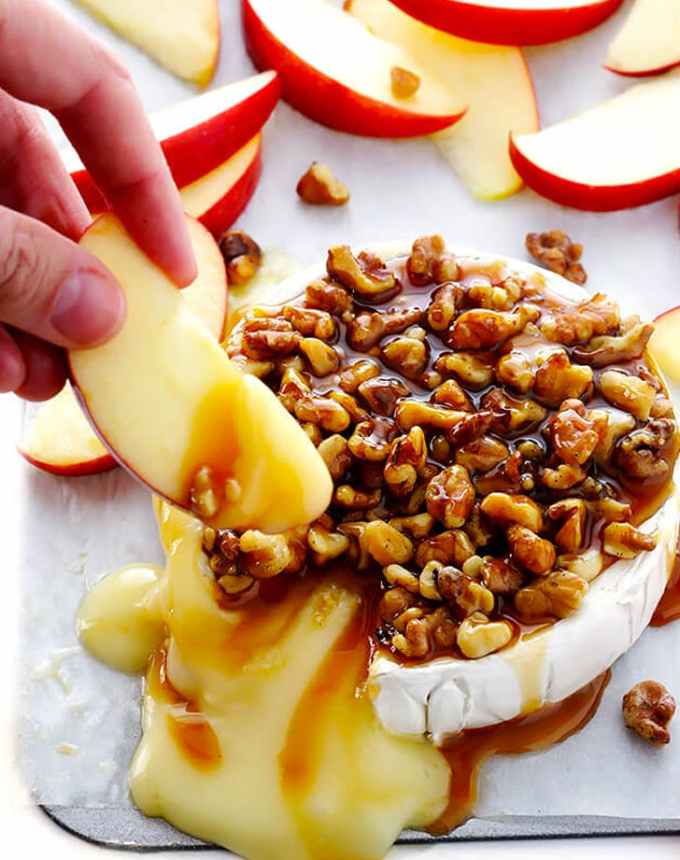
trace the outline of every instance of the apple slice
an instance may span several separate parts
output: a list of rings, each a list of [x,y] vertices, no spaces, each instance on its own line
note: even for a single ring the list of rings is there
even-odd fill
[[[129,315],[121,331],[109,342],[95,349],[70,351],[69,358],[73,385],[101,438],[117,459],[152,490],[180,507],[191,508],[192,489],[205,488],[197,475],[207,469],[218,502],[216,514],[203,517],[217,527],[253,527],[273,532],[312,521],[324,511],[331,498],[332,483],[325,464],[304,431],[267,386],[255,377],[242,374],[188,309],[181,293],[138,248],[113,214],[101,216],[85,233],[80,243],[104,262],[117,278],[126,295]],[[194,219],[187,219],[199,270],[198,279],[227,285],[222,255],[209,232]]]
[[[318,122],[341,131],[374,137],[408,137],[429,134],[454,124],[464,113],[465,105],[458,94],[431,77],[411,56],[398,47],[373,36],[357,21],[338,7],[321,0],[243,0],[243,21],[248,52],[259,69],[276,69],[280,74],[284,97],[291,105]],[[393,68],[402,68],[414,73],[420,78],[420,86],[410,98],[398,98],[392,93],[391,80]]]
[[[680,307],[675,307],[656,317],[654,331],[648,346],[649,351],[658,364],[661,370],[673,383],[680,385]]]
[[[213,76],[219,55],[220,39],[220,22],[218,0],[163,0],[162,4],[137,0],[76,0],[80,5],[123,37],[137,46],[170,71],[184,79],[202,86],[208,84]]]
[[[558,203],[589,211],[607,211],[637,206],[663,198],[680,190],[680,70],[651,82],[636,85],[621,95],[580,115],[534,134],[511,136],[510,156],[517,170],[527,184],[541,195]]]
[[[118,465],[116,461],[96,436],[75,397],[72,388],[67,384],[58,395],[39,408],[18,448],[23,457],[31,464],[44,471],[57,475],[72,477],[96,474],[110,470]]]
[[[624,0],[390,0],[409,15],[440,30],[468,39],[502,45],[533,45],[553,42],[575,36],[597,26],[617,10]]]
[[[435,142],[472,194],[482,199],[498,199],[513,193],[521,187],[522,183],[510,160],[508,152],[508,137],[511,132],[525,133],[537,130],[539,125],[533,82],[521,50],[513,47],[493,46],[467,41],[436,30],[406,15],[387,0],[348,0],[346,8],[380,38],[401,45],[439,80],[453,82],[469,106],[464,118],[454,126],[435,135]]]
[[[621,30],[610,45],[605,65],[610,70],[622,75],[637,77],[653,75],[667,71],[680,63],[680,0],[636,0]]]
[[[152,127],[161,145],[176,185],[182,188],[216,169],[257,134],[270,116],[280,96],[280,84],[275,72],[269,71],[180,102],[151,116]],[[105,199],[73,150],[68,150],[63,159],[90,212],[102,212],[108,209]]]

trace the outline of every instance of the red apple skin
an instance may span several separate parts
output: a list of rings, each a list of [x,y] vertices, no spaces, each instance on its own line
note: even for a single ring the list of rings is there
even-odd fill
[[[78,477],[94,475],[110,471],[118,466],[117,461],[109,454],[87,461],[65,465],[57,465],[34,458],[18,447],[18,451],[25,460],[33,466],[47,473],[63,477]]]
[[[502,45],[518,46],[543,44],[573,37],[597,26],[617,10],[624,0],[595,0],[587,6],[569,8],[569,0],[564,0],[564,8],[536,10],[530,7],[531,0],[527,0],[527,9],[496,8],[462,0],[391,0],[395,5],[411,16],[433,27],[470,40]]]
[[[318,71],[292,52],[269,32],[247,0],[242,0],[243,26],[247,50],[256,67],[261,71],[275,69],[280,76],[283,98],[292,106],[305,115],[319,123],[339,131],[370,137],[405,138],[429,135],[450,126],[463,116],[463,112],[455,116],[442,117],[416,114],[361,95]]]
[[[680,58],[678,60],[672,63],[656,68],[637,71],[627,71],[614,67],[606,65],[603,66],[605,69],[623,77],[634,78],[643,78],[655,76],[665,73],[679,66],[680,66]]]
[[[245,100],[234,105],[225,111],[162,141],[161,146],[176,185],[179,189],[193,182],[217,167],[245,145],[263,126],[273,111],[280,97],[281,89],[279,77],[275,74],[270,82]],[[95,213],[108,211],[110,206],[86,169],[71,175],[89,211]]]
[[[255,191],[262,173],[262,150],[260,146],[255,157],[250,163],[245,171],[227,193],[198,219],[213,235],[217,239],[234,223],[249,203]]]
[[[585,211],[602,212],[619,210],[641,206],[672,195],[680,191],[680,169],[637,183],[618,186],[595,186],[568,181],[561,177],[547,172],[528,160],[517,147],[511,134],[509,146],[510,156],[515,168],[528,187],[547,199],[562,205]]]

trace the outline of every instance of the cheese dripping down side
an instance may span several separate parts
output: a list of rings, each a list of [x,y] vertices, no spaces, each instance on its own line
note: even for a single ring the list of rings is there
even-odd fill
[[[155,504],[167,563],[165,570],[129,568],[102,581],[83,602],[78,623],[86,647],[101,660],[129,672],[140,668],[140,653],[150,648],[144,695],[143,736],[130,770],[130,789],[136,805],[149,816],[161,816],[180,829],[234,851],[251,860],[363,860],[383,858],[404,827],[426,827],[442,813],[447,804],[450,775],[444,756],[427,742],[392,736],[382,727],[361,688],[370,655],[364,618],[368,613],[366,593],[351,576],[298,580],[284,589],[278,583],[260,597],[260,606],[230,609],[217,605],[213,578],[205,568],[201,548],[202,526],[197,520],[163,503]],[[130,624],[122,625],[127,601]]]

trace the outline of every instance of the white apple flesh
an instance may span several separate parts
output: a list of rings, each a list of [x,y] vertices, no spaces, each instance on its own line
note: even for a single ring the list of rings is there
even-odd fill
[[[577,116],[534,134],[512,136],[510,146],[511,157],[515,167],[526,183],[538,193],[558,203],[589,211],[607,211],[643,205],[680,191],[680,69],[653,81],[633,86],[624,93]]]
[[[70,351],[69,360],[73,383],[79,397],[103,442],[120,462],[152,490],[180,507],[191,508],[191,496],[199,469],[210,468],[220,509],[208,518],[217,527],[258,528],[274,532],[312,521],[326,509],[333,486],[325,464],[306,434],[264,383],[239,371],[203,326],[196,320],[169,279],[136,246],[114,215],[106,214],[93,223],[80,242],[113,272],[127,296],[127,322],[111,341],[95,349]],[[189,217],[188,226],[198,265],[198,279],[227,283],[220,250],[206,229]],[[230,492],[222,492],[228,480]]]
[[[656,318],[654,332],[647,347],[660,368],[670,381],[676,385],[680,385],[680,307],[676,307],[665,312]]]
[[[680,63],[680,0],[636,0],[623,26],[610,45],[605,65],[610,70],[622,75],[637,77],[653,75],[669,70]]]

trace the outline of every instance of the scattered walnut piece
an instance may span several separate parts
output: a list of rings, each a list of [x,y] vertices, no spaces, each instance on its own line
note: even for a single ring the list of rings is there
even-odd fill
[[[432,283],[441,284],[445,282],[458,280],[459,274],[459,267],[453,255],[446,252],[445,242],[441,236],[433,235],[419,238],[413,243],[412,250],[407,262],[407,272],[413,284],[417,286],[425,286]]]
[[[319,205],[340,206],[345,204],[350,200],[350,195],[346,186],[335,177],[330,167],[320,162],[313,162],[307,171],[299,180],[296,188],[298,196],[306,203],[313,205]]]
[[[252,279],[260,267],[262,258],[262,251],[258,244],[244,231],[234,230],[224,232],[219,240],[219,247],[225,262],[229,284],[235,285],[243,285]]]
[[[652,385],[638,377],[615,370],[606,370],[600,376],[598,386],[602,394],[609,403],[624,410],[643,421],[648,419],[656,394]]]
[[[676,700],[662,683],[652,680],[646,680],[635,685],[624,695],[622,703],[623,718],[626,726],[634,731],[643,739],[651,744],[658,745],[669,744],[671,737],[668,726],[676,711]]]
[[[546,577],[535,580],[532,584],[521,589],[516,594],[514,600],[516,609],[523,618],[530,621],[552,616],[559,618],[565,618],[574,613],[580,605],[588,590],[588,583],[576,574],[565,570],[559,570]]]
[[[407,99],[413,97],[419,89],[421,81],[420,77],[413,72],[401,67],[395,66],[391,68],[391,87],[393,95],[398,99]]]
[[[364,252],[355,257],[348,245],[338,245],[330,248],[328,253],[327,264],[328,275],[364,301],[371,302],[382,302],[387,300],[399,290],[399,284],[394,274],[384,268],[384,262],[374,255]]]
[[[561,230],[555,229],[541,233],[530,233],[526,235],[525,244],[528,252],[540,265],[560,275],[577,284],[584,284],[587,280],[587,275],[580,261],[583,251],[582,244],[573,243],[569,236]]]

